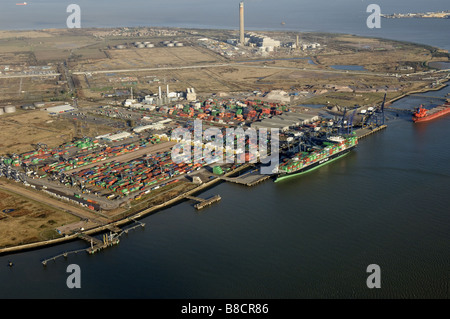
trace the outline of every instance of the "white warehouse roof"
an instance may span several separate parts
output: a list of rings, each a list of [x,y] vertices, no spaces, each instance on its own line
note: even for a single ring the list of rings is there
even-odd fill
[[[151,124],[143,126],[139,126],[133,129],[134,132],[139,133],[146,130],[160,130],[164,129],[164,125],[159,123],[155,123],[157,124]]]
[[[121,133],[112,134],[108,134],[95,137],[98,139],[104,139],[108,140],[113,141],[119,140],[127,138],[131,136],[131,134],[127,132],[119,132]]]
[[[69,105],[61,105],[59,106],[51,107],[44,109],[48,112],[52,114],[54,114],[66,112],[74,110],[75,108]]]

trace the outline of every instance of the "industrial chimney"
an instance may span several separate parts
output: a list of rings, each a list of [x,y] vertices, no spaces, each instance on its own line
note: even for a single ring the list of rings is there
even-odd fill
[[[245,39],[244,34],[244,3],[242,2],[240,2],[239,6],[240,24],[240,43],[243,47]]]

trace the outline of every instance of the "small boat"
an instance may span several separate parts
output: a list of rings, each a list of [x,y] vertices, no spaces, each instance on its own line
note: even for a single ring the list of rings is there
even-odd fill
[[[24,3],[16,3],[16,5],[27,5],[27,2],[22,2]]]

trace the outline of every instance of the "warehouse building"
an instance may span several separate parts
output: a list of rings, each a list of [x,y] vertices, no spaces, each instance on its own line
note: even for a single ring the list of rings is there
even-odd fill
[[[101,139],[113,142],[125,139],[130,137],[131,135],[131,133],[125,132],[118,132],[120,133],[113,134],[109,134],[98,136],[97,135],[96,139]]]
[[[59,105],[61,106],[56,106],[47,108],[45,109],[49,114],[54,115],[62,113],[69,112],[75,110],[75,108],[69,105]]]
[[[314,114],[298,113],[288,112],[281,115],[265,119],[261,121],[255,122],[251,124],[251,127],[257,129],[262,128],[266,128],[268,129],[273,128],[277,128],[281,131],[285,131],[289,130],[289,128],[293,126],[297,126],[307,124],[319,120],[319,116]]]
[[[134,132],[139,133],[140,133],[147,130],[162,130],[166,127],[162,124],[158,123],[154,123],[154,124],[145,125],[143,126],[139,126],[133,129]]]

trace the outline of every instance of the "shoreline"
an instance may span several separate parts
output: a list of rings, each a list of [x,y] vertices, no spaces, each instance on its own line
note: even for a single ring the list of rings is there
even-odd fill
[[[145,209],[116,221],[97,227],[83,231],[82,234],[93,235],[98,234],[112,227],[119,227],[131,223],[135,219],[139,219],[147,216],[180,203],[184,200],[189,200],[187,196],[193,195],[207,190],[224,181],[219,176],[209,181],[208,181],[191,190],[184,192],[165,202]],[[79,234],[75,234],[69,235],[60,238],[15,246],[0,248],[0,256],[22,252],[41,249],[47,247],[61,244],[78,239]],[[227,177],[246,169],[254,164],[246,163],[229,172],[225,173],[222,177]]]
[[[426,88],[419,90],[411,91],[403,94],[388,101],[386,101],[386,106],[390,106],[393,103],[405,97],[409,96],[413,94],[430,92],[431,91],[438,91],[448,86],[447,81],[448,83],[449,79],[444,79],[446,80],[443,80],[441,85],[437,87],[433,88]]]

